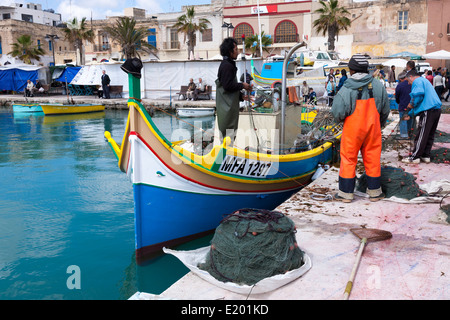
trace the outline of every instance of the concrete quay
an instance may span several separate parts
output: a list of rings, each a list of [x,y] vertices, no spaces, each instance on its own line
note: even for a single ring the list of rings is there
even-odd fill
[[[318,179],[275,209],[288,215],[296,224],[298,246],[311,257],[312,267],[307,273],[286,285],[268,293],[244,295],[220,288],[204,280],[190,272],[162,293],[157,299],[207,300],[341,300],[355,261],[356,254],[359,248],[360,240],[350,232],[351,228],[365,227],[385,230],[392,233],[392,239],[367,244],[363,253],[350,296],[351,300],[445,300],[450,298],[450,226],[446,221],[447,216],[440,208],[439,202],[429,203],[398,203],[387,199],[377,202],[371,202],[364,197],[356,196],[352,203],[343,203],[332,200],[323,201],[311,199],[311,195],[317,193],[332,195],[338,191],[338,169],[333,167]],[[416,182],[420,185],[436,181],[446,180],[450,183],[450,168],[448,164],[425,163],[415,164],[403,164],[399,159],[399,155],[404,156],[409,153],[409,145],[402,143],[393,150],[387,150],[382,153],[382,164],[390,166],[403,168],[417,178]],[[443,114],[437,130],[450,133],[450,114]],[[397,120],[384,129],[383,136],[390,135],[395,130],[399,115],[393,115]],[[155,299],[150,295],[138,293],[131,298],[138,299]],[[435,143],[434,148],[450,147],[450,143]],[[447,196],[444,202],[448,204],[450,200]]]
[[[201,100],[193,101],[189,100],[165,99],[142,99],[142,104],[147,110],[152,108],[155,109],[159,109],[169,111],[173,111],[178,107],[215,107],[215,100]],[[27,98],[22,95],[6,94],[8,95],[0,95],[0,106],[9,107],[16,103],[67,103],[68,99],[66,95],[36,96]],[[121,98],[101,99],[95,96],[72,96],[68,97],[76,103],[100,103],[104,104],[106,109],[125,110],[127,109],[127,98]]]

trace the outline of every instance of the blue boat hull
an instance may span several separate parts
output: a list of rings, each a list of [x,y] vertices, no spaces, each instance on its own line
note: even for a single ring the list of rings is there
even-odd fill
[[[220,223],[225,216],[243,208],[256,208],[273,210],[295,193],[298,189],[267,194],[240,194],[230,195],[200,194],[168,189],[142,184],[134,184],[135,222],[136,257],[137,261],[143,261],[163,248],[180,244],[188,240],[197,238],[212,232]]]
[[[30,104],[16,104],[18,105],[13,105],[13,112],[17,113],[22,112],[43,112],[43,110],[41,106],[40,105]]]

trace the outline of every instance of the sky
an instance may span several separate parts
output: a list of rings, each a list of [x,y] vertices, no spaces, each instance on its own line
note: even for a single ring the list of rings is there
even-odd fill
[[[147,10],[147,15],[157,15],[158,13],[177,12],[181,11],[182,5],[189,5],[210,4],[212,0],[27,0],[0,0],[0,4],[21,3],[32,3],[41,4],[43,9],[53,9],[57,13],[61,13],[63,21],[67,21],[74,17],[81,18],[85,17],[90,20],[92,14],[92,19],[103,19],[107,16],[112,16],[123,15],[124,8],[131,7],[135,7]]]

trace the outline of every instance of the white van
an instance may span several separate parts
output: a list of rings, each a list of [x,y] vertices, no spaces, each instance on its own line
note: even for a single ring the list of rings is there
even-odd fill
[[[422,73],[427,69],[428,70],[432,70],[432,68],[429,63],[423,62],[419,62],[415,64],[415,69],[416,67],[417,72]]]

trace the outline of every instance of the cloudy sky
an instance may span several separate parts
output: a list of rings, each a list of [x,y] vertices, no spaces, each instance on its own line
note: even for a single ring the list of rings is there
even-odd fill
[[[21,0],[0,0],[0,5],[5,5],[13,3],[34,3],[41,4],[43,9],[53,9],[58,13],[62,14],[62,20],[66,21],[73,17],[81,18],[83,17],[97,19],[102,19],[108,16],[123,15],[123,9],[129,7],[135,7],[145,9],[149,15],[154,15],[158,13],[169,12],[177,12],[181,10],[181,6],[186,5],[209,4],[211,0],[31,0],[27,1]]]

